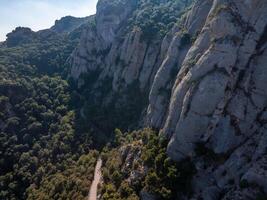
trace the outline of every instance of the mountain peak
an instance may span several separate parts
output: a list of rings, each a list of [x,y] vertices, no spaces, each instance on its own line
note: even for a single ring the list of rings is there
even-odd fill
[[[66,17],[62,17],[60,20],[56,20],[54,26],[51,27],[51,31],[52,30],[59,33],[67,32],[68,33],[74,30],[83,24],[89,21],[90,17],[81,17],[81,18],[70,16],[64,16]]]
[[[32,38],[34,35],[36,33],[29,28],[27,27],[18,27],[10,33],[7,34],[6,46],[7,45],[9,47],[15,46],[20,44],[29,42]]]

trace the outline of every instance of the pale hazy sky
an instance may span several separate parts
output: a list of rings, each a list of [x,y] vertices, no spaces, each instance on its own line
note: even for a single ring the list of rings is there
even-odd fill
[[[59,19],[64,16],[70,15],[80,17],[88,16],[96,12],[96,8],[97,0],[0,0],[0,41],[5,40],[6,34],[12,31],[18,26],[28,27],[35,31],[51,27],[56,19]]]

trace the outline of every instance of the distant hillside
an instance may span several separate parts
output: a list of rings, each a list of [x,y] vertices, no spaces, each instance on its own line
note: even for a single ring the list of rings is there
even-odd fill
[[[60,19],[61,20],[56,20],[55,25],[50,28],[52,30],[59,33],[68,32],[68,33],[73,31],[82,25],[89,22],[89,21],[91,17],[78,18],[70,16],[67,16]]]

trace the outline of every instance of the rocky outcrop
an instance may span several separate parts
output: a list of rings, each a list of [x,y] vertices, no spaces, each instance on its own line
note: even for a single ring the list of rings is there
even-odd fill
[[[166,115],[166,119],[163,123],[163,133],[171,138],[168,147],[168,154],[174,159],[179,161],[190,156],[198,168],[198,172],[194,179],[195,196],[205,199],[218,199],[223,196],[227,199],[245,199],[256,197],[251,197],[251,191],[253,187],[260,188],[256,195],[266,194],[265,169],[264,171],[266,150],[259,155],[257,149],[261,148],[265,130],[265,122],[261,120],[267,105],[267,92],[264,85],[267,79],[266,66],[266,61],[267,3],[263,1],[221,1],[212,1],[212,8],[206,10],[207,17],[195,42],[190,48],[180,66],[180,70],[172,87],[172,92]]]
[[[163,130],[162,134],[169,138],[168,153],[173,160],[180,161],[189,157],[196,164],[197,172],[193,179],[194,198],[213,199],[247,199],[253,196],[266,194],[266,156],[267,152],[266,129],[266,119],[267,93],[266,89],[267,73],[266,69],[267,57],[267,2],[260,0],[202,0],[196,1],[193,5],[163,38],[158,35],[148,42],[142,39],[144,31],[136,26],[125,34],[127,19],[134,15],[140,8],[137,1],[121,1],[117,4],[107,3],[101,0],[98,6],[98,12],[96,16],[96,24],[89,26],[84,32],[79,46],[73,54],[71,76],[82,86],[86,82],[80,77],[84,74],[97,73],[97,76],[91,87],[96,89],[108,76],[112,81],[108,96],[100,100],[106,103],[110,100],[110,96],[123,92],[127,95],[131,84],[138,83],[139,90],[144,91],[148,100],[147,105],[143,105],[143,118],[138,118],[148,126]],[[123,12],[118,9],[122,6],[125,8]]]
[[[176,76],[179,71],[184,60],[193,41],[193,37],[196,37],[202,28],[205,22],[205,20],[212,5],[212,1],[197,1],[183,19],[179,26],[174,26],[172,30],[165,38],[162,45],[168,49],[164,59],[154,78],[149,97],[149,104],[147,112],[147,124],[153,127],[162,127],[165,119],[167,109],[170,102],[171,92]]]
[[[132,0],[128,1],[124,0],[114,1],[99,0],[97,7],[97,13],[94,20],[84,31],[77,49],[73,53],[71,57],[71,69],[70,76],[78,83],[78,87],[90,90],[90,95],[89,104],[93,104],[97,101],[97,105],[101,109],[106,106],[109,112],[115,112],[109,107],[114,107],[122,119],[117,121],[127,121],[125,127],[120,124],[113,124],[113,128],[118,127],[128,128],[134,122],[143,122],[143,116],[145,113],[148,102],[148,95],[156,74],[162,63],[165,58],[169,45],[172,39],[172,34],[162,42],[164,37],[160,33],[167,30],[163,27],[161,31],[159,27],[164,19],[171,22],[174,18],[168,15],[163,18],[161,13],[167,9],[171,9],[177,17],[185,7],[189,5],[191,1],[181,1],[178,5],[172,1],[160,1],[156,2]],[[156,24],[147,25],[144,19],[151,13],[155,17],[158,15]],[[91,119],[96,115],[90,113]],[[148,5],[152,9],[147,9]],[[94,123],[98,123],[96,119]],[[110,117],[113,119],[117,117]]]
[[[265,93],[260,85],[264,83],[264,78],[256,79],[257,75],[264,76],[262,68],[265,62],[264,49],[258,47],[258,42],[264,33],[266,24],[266,3],[262,2],[251,2],[246,4],[235,2],[231,2],[215,1],[203,28],[196,42],[190,49],[178,75],[174,86],[166,122],[164,126],[164,131],[169,132],[180,133],[174,135],[169,146],[170,152],[181,152],[172,156],[177,159],[182,158],[186,155],[192,155],[194,148],[194,144],[201,141],[209,141],[211,145],[216,153],[225,153],[235,147],[230,141],[235,141],[237,146],[241,135],[251,133],[254,131],[248,131],[254,123],[258,114],[264,109]],[[256,8],[262,11],[255,14],[252,10]],[[224,147],[217,143],[218,141],[223,141]],[[178,147],[180,150],[174,151],[170,149]],[[190,65],[193,59],[195,65]],[[263,61],[255,61],[259,59]],[[227,133],[222,132],[226,130]]]
[[[71,16],[67,16],[60,19],[61,20],[56,20],[55,23],[55,25],[50,28],[51,30],[56,32],[59,33],[69,33],[73,31],[82,25],[86,23],[90,20],[91,17],[78,18],[76,17]]]
[[[136,1],[118,1],[118,3],[114,3],[113,1],[107,1],[103,0],[98,2],[96,20],[90,24],[87,28],[83,33],[81,37],[80,43],[76,50],[73,54],[72,59],[72,64],[71,75],[74,79],[78,79],[83,73],[96,71],[97,70],[102,70],[104,67],[107,68],[105,65],[107,63],[110,65],[115,64],[110,60],[105,61],[108,56],[107,55],[110,51],[112,43],[119,28],[129,15],[134,10]],[[120,44],[116,41],[114,45],[116,49]],[[115,12],[111,12],[112,9]]]
[[[29,28],[21,27],[17,27],[15,30],[8,34],[7,33],[7,38],[5,42],[6,46],[8,47],[12,47],[23,44],[28,43],[34,39],[35,37],[35,35],[33,31]]]
[[[70,16],[66,16],[59,20],[56,20],[55,25],[48,29],[41,30],[36,32],[31,30],[30,28],[24,27],[18,27],[10,33],[7,34],[7,38],[5,42],[0,43],[0,46],[7,47],[14,47],[40,41],[47,40],[50,38],[63,35],[68,35],[71,39],[78,38],[80,37],[81,33],[84,28],[85,24],[86,24],[92,20],[93,16],[81,18],[78,18]]]

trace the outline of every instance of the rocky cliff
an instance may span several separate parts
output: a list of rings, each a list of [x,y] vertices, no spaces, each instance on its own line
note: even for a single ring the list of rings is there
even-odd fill
[[[195,178],[195,189],[202,193],[204,199],[218,199],[221,192],[231,188],[230,193],[223,198],[228,199],[246,199],[255,197],[255,191],[251,192],[252,185],[256,185],[266,192],[266,148],[267,142],[265,138],[266,132],[264,119],[267,100],[265,85],[267,79],[266,66],[267,62],[266,58],[267,10],[267,2],[263,1],[213,1],[211,8],[206,10],[207,16],[196,40],[187,53],[172,88],[172,93],[162,131],[171,138],[168,148],[169,155],[177,161],[189,156],[193,158],[198,168],[198,174]],[[245,182],[250,186],[245,193],[239,186]],[[208,162],[207,152],[212,153],[215,160]],[[218,161],[218,157],[223,157]]]
[[[127,128],[137,122],[143,121],[146,108],[148,104],[148,98],[150,90],[156,74],[165,57],[172,35],[164,39],[167,31],[175,24],[191,1],[186,0],[178,1],[143,1],[131,0],[109,1],[99,0],[97,7],[97,13],[93,22],[83,32],[80,43],[71,58],[72,67],[70,75],[78,83],[79,87],[86,91],[86,96],[90,97],[87,101],[89,105],[98,105],[98,112],[92,111],[85,103],[84,107],[91,119],[95,124],[100,123],[102,127],[106,124],[111,124],[106,126],[113,128],[118,127]],[[116,113],[116,117],[112,116],[107,116],[111,112]],[[107,120],[107,123],[103,123],[97,119]]]
[[[99,0],[95,22],[84,31],[79,45],[72,55],[72,65],[71,76],[77,81],[80,88],[91,87],[89,94],[92,102],[97,102],[100,109],[106,105],[107,110],[111,104],[115,110],[125,107],[130,102],[133,109],[138,108],[138,112],[133,119],[138,121],[144,126],[148,126],[162,130],[162,134],[169,138],[168,153],[173,160],[180,161],[189,157],[195,164],[197,172],[193,179],[193,198],[214,199],[254,199],[258,193],[267,193],[267,132],[266,128],[267,116],[266,110],[267,102],[266,84],[267,80],[267,2],[260,0],[196,0],[191,6],[191,1],[172,1],[164,0],[154,2],[131,0],[107,1]],[[118,115],[128,112],[131,120],[132,112],[123,109]],[[168,26],[160,26],[168,18]],[[157,17],[166,14],[171,12],[173,16]],[[90,76],[91,81],[85,80],[85,76]]]

